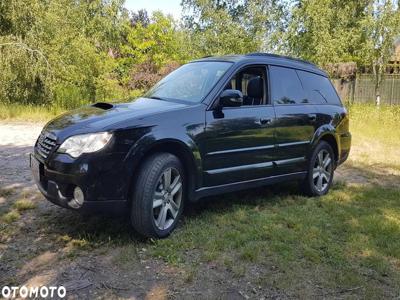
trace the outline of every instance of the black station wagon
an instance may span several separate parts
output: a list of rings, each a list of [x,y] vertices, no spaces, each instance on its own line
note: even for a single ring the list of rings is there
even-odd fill
[[[326,73],[309,62],[265,53],[255,53],[247,55],[208,57],[191,62],[179,68],[160,81],[141,98],[122,104],[97,103],[64,114],[51,121],[45,126],[36,143],[31,158],[31,168],[37,185],[46,198],[59,206],[83,212],[106,212],[116,214],[130,214],[131,222],[135,230],[146,237],[166,237],[176,226],[186,202],[194,202],[203,197],[290,180],[299,180],[301,190],[309,196],[326,195],[331,185],[335,168],[346,160],[350,150],[351,138],[348,115]]]

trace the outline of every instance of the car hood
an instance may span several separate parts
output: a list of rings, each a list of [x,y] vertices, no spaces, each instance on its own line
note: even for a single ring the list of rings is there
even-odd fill
[[[82,133],[94,132],[104,130],[117,130],[119,124],[125,128],[130,128],[146,126],[151,126],[154,124],[147,124],[144,117],[186,107],[189,105],[179,103],[145,98],[140,98],[135,101],[128,103],[113,104],[103,103],[98,103],[73,110],[63,114],[49,122],[45,127],[46,131],[54,133],[61,139],[66,138],[64,137]]]

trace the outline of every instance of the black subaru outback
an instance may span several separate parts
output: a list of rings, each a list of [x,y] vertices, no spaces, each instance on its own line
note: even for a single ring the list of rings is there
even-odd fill
[[[165,237],[175,228],[186,201],[196,201],[202,197],[296,179],[304,193],[311,196],[325,195],[331,186],[335,168],[346,160],[350,151],[351,138],[348,115],[326,73],[309,62],[270,54],[255,53],[240,56],[207,57],[184,65],[161,80],[142,97],[131,102],[119,104],[97,103],[64,114],[51,121],[45,126],[36,143],[31,158],[31,168],[37,185],[46,198],[57,205],[78,211],[129,214],[135,230],[147,237]]]

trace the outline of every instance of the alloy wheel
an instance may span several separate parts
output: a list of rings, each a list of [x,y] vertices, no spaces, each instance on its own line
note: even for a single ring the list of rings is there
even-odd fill
[[[329,186],[332,174],[332,167],[333,169],[332,159],[330,154],[327,150],[323,149],[318,153],[313,169],[313,183],[316,190],[321,193],[325,191]]]
[[[180,175],[178,170],[174,168],[169,168],[164,171],[160,177],[156,187],[153,198],[153,214],[154,222],[158,229],[165,230],[172,226],[178,214],[182,201],[183,187],[182,182],[182,178]]]

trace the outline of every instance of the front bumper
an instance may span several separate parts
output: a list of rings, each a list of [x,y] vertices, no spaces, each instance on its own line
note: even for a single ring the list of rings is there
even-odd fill
[[[59,206],[84,213],[93,214],[122,215],[127,213],[129,206],[126,197],[124,197],[125,193],[121,192],[121,186],[125,186],[119,182],[114,175],[115,168],[110,169],[109,172],[98,166],[94,167],[93,162],[89,160],[81,161],[80,163],[72,162],[70,158],[65,157],[66,155],[61,154],[53,159],[51,163],[47,163],[40,158],[31,153],[30,158],[30,167],[36,184],[41,193],[51,202]],[[78,186],[81,188],[85,196],[83,203],[79,208],[74,208],[69,204],[73,197],[73,189]],[[101,164],[104,168],[102,161],[98,161],[97,165]],[[106,159],[105,163],[107,165]]]

